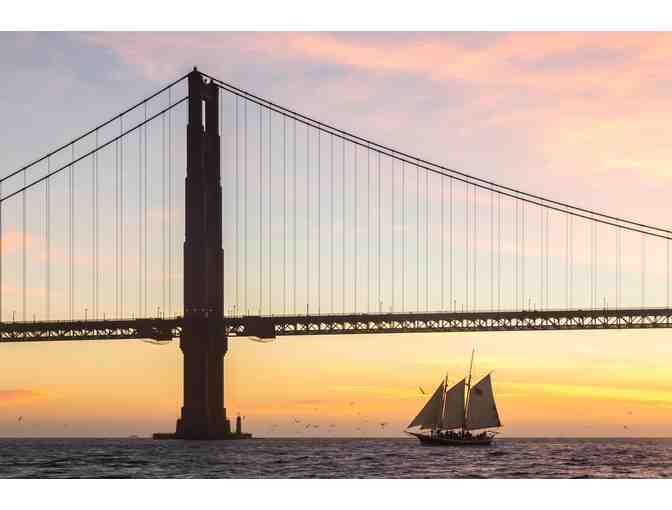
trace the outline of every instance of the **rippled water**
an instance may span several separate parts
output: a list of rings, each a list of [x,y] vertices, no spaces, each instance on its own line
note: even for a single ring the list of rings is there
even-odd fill
[[[0,444],[0,477],[39,478],[112,477],[207,478],[469,478],[672,477],[672,439],[499,439],[492,447],[460,448],[421,446],[413,439],[255,439],[247,441],[192,442],[172,441],[154,441],[150,439],[1,439]]]

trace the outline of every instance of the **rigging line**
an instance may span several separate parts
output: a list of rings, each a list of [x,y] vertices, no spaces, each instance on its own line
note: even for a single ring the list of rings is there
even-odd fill
[[[51,151],[28,164],[27,164],[4,177],[0,178],[0,182],[7,180],[37,164],[58,153],[70,146],[80,141],[101,129],[125,116],[132,111],[151,100],[186,78],[189,75],[184,75],[158,91],[101,124],[87,131],[81,135]]]
[[[353,143],[359,142],[373,146],[392,153],[391,158],[395,154],[407,158],[412,158],[415,162],[433,166],[446,172],[450,172],[455,177],[459,176],[470,181],[476,181],[499,189],[494,191],[504,190],[524,196],[588,214],[591,214],[616,221],[621,221],[628,224],[672,234],[672,230],[668,230],[639,223],[561,202],[553,200],[488,181],[463,172],[440,165],[375,142],[319,121],[255,95],[209,75],[204,75],[214,81],[216,85],[236,95],[244,96],[254,102],[261,102],[283,115],[295,117],[302,122],[311,122],[318,130],[331,131],[343,137],[351,138]],[[476,182],[471,183],[479,186]]]
[[[74,161],[65,164],[48,174],[43,176],[20,188],[2,198],[3,202],[13,197],[55,175],[67,169],[72,165],[77,163],[111,145],[116,145],[121,138],[129,134],[143,126],[146,123],[142,122],[129,129],[121,135],[116,136],[93,150],[89,151],[74,159]],[[169,110],[168,109],[164,109],[148,119],[147,123]],[[188,97],[186,97],[177,102],[171,106],[174,107],[188,99]]]
[[[670,306],[670,248],[669,241],[666,241],[666,307],[669,308]]]

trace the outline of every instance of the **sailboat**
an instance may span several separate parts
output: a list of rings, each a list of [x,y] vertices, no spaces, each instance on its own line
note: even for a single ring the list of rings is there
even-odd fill
[[[406,433],[419,439],[422,444],[454,446],[490,445],[498,432],[487,429],[502,427],[495,402],[490,373],[484,377],[472,387],[471,383],[474,353],[473,351],[468,379],[464,378],[448,389],[447,375],[414,420],[408,425]],[[408,431],[417,427],[419,431]]]

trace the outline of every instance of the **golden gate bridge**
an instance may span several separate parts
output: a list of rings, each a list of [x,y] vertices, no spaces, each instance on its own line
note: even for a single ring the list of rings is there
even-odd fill
[[[669,328],[670,324],[670,230],[614,216],[493,182],[425,160],[307,116],[195,70],[71,141],[0,179],[0,342],[142,339],[165,341],[179,338],[184,357],[184,404],[175,437],[203,439],[232,437],[224,406],[223,359],[232,337],[271,339],[278,336],[395,333]]]

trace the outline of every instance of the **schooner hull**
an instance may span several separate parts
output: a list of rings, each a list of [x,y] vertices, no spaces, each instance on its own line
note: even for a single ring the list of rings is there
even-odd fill
[[[417,438],[422,445],[431,446],[487,446],[491,445],[494,437],[490,436],[483,438],[453,439],[435,436],[429,436],[424,434],[409,432],[407,433]]]

